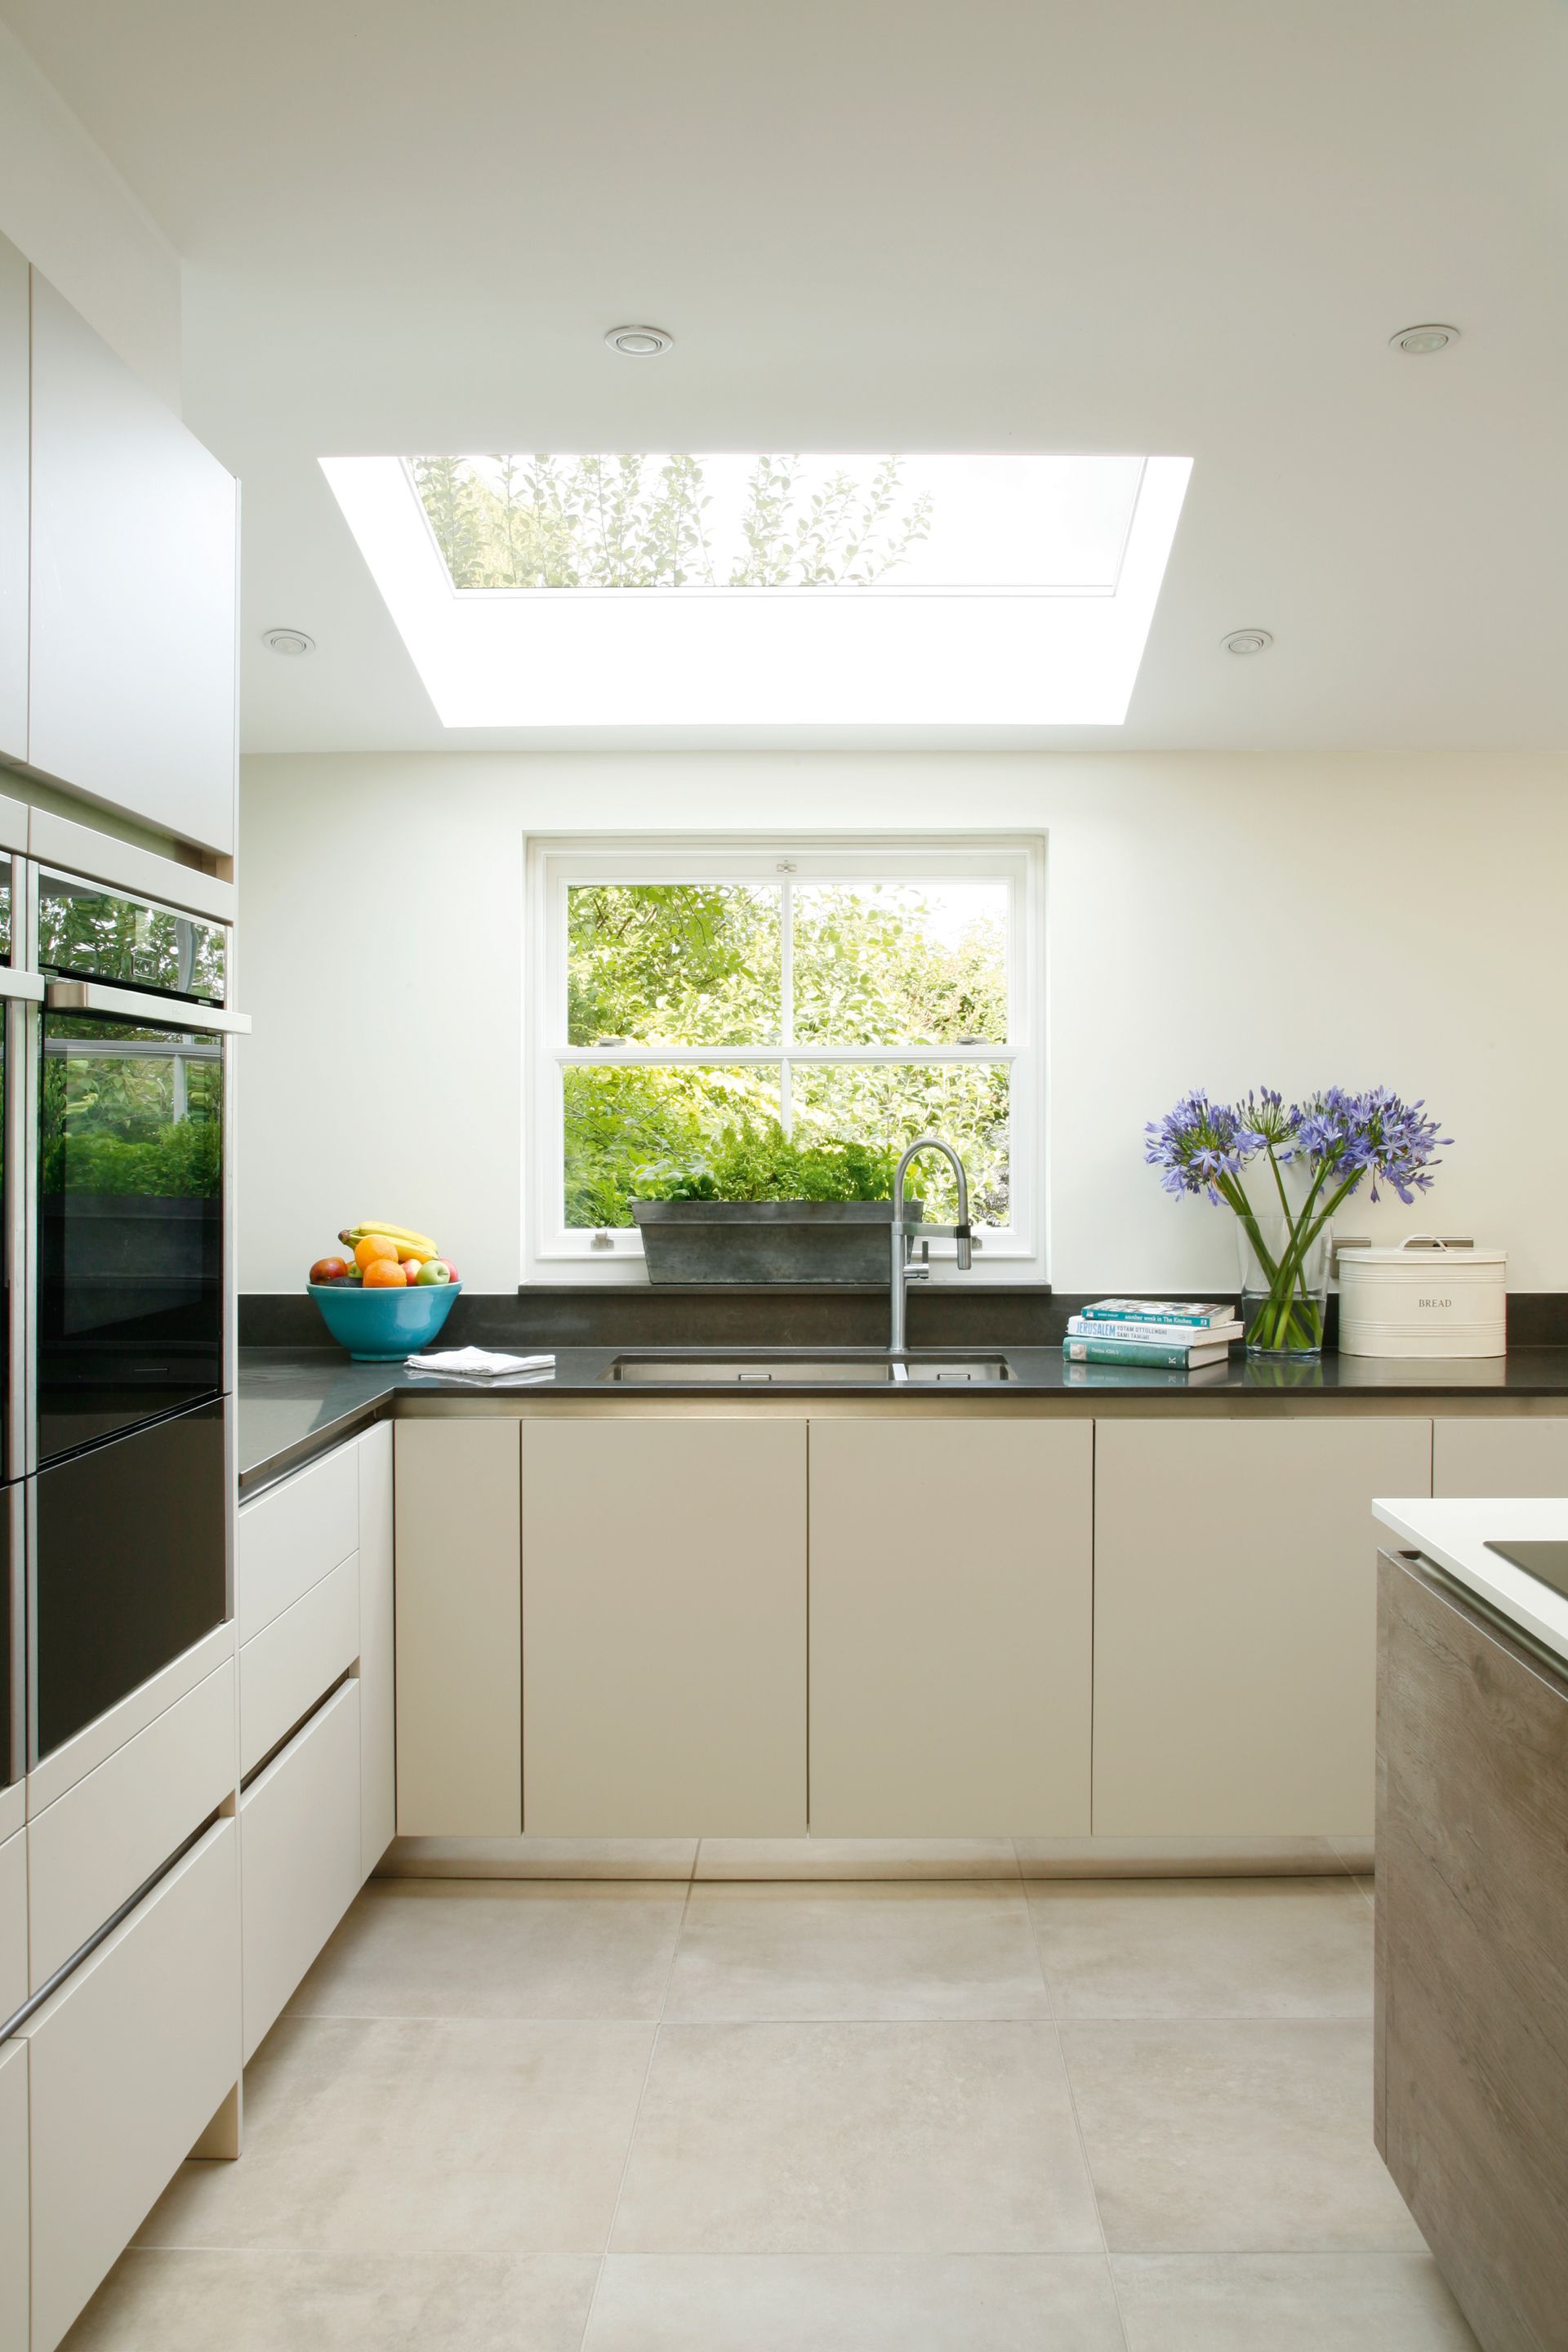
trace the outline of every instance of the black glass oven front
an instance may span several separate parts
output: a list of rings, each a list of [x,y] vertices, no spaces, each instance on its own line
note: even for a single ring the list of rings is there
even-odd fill
[[[38,1466],[222,1391],[224,1384],[224,1058],[219,1036],[178,1029],[173,1006],[167,1022],[148,1023],[46,1010],[41,1020],[38,1152],[37,1419]]]
[[[225,1621],[228,1596],[226,1416],[231,1402],[219,1398],[61,1461],[32,1480],[34,1566],[31,1596],[36,1759],[47,1755]]]

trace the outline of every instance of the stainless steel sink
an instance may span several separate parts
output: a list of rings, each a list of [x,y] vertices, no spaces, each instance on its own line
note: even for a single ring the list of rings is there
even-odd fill
[[[994,1355],[889,1356],[879,1353],[741,1353],[701,1355],[683,1351],[618,1356],[601,1376],[605,1381],[629,1385],[787,1386],[975,1385],[1005,1382],[1013,1377],[1006,1358]]]

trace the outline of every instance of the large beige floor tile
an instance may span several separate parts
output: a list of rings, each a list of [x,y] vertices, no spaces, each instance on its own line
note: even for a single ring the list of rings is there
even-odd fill
[[[1099,2253],[1038,2256],[670,2255],[611,2257],[605,2266],[583,2352],[1122,2352],[1123,2341],[1107,2264]]]
[[[296,2020],[277,2026],[247,2073],[245,2152],[237,2163],[186,2164],[137,2235],[140,2245],[345,2252],[482,2251],[597,2253],[604,2249],[654,2031],[634,2023]]]
[[[1476,2341],[1427,2252],[1117,2256],[1112,2261],[1131,2352],[1476,2352]]]
[[[1371,1911],[1350,1878],[1300,1877],[1292,1879],[1107,1881],[1032,1885],[1028,1898],[1056,2014],[1061,2017],[1355,2017],[1371,2015],[1373,1956]]]
[[[1372,2145],[1371,2024],[1328,2020],[1212,2022],[1069,2021],[1059,2028],[1108,2243],[1114,2252],[1330,2251],[1421,2246],[1418,2233]]]
[[[910,2024],[706,2024],[661,2027],[612,2239],[616,2252],[1078,2252],[1101,2244],[1053,2028],[1043,2023],[937,2023]]]
[[[994,1879],[1016,1880],[1019,1868],[1012,1842],[1006,1839],[935,1840],[807,1837],[770,1839],[704,1838],[698,1850],[696,1880],[842,1880]]]
[[[1328,1838],[1102,1837],[1016,1840],[1018,1865],[1024,1878],[1068,1878],[1250,1875],[1341,1874],[1346,1866]]]
[[[599,2266],[594,2259],[548,2255],[341,2255],[132,2251],[124,2256],[68,2337],[62,2352],[578,2352]]]
[[[1050,2013],[1021,1887],[973,1883],[965,1885],[696,1885],[687,1909],[665,2014],[673,2019],[837,2019],[1034,2018]]]
[[[359,1897],[289,2005],[289,2015],[383,2017],[593,2018],[656,2019],[663,2000],[686,1896],[684,1885],[393,1880],[372,1883]]]

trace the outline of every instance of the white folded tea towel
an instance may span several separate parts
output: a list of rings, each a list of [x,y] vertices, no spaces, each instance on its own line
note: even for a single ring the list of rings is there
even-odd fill
[[[412,1355],[405,1360],[407,1368],[419,1371],[454,1374],[468,1377],[491,1377],[552,1369],[556,1361],[553,1353],[522,1357],[505,1354],[470,1346],[435,1353]]]

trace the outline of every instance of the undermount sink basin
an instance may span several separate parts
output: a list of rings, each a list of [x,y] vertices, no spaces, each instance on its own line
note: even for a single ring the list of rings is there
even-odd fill
[[[1006,1359],[999,1356],[939,1356],[891,1358],[885,1354],[756,1354],[701,1355],[683,1352],[618,1356],[601,1377],[608,1381],[632,1385],[665,1386],[673,1384],[757,1386],[776,1385],[967,1385],[1000,1383],[1013,1378]]]

